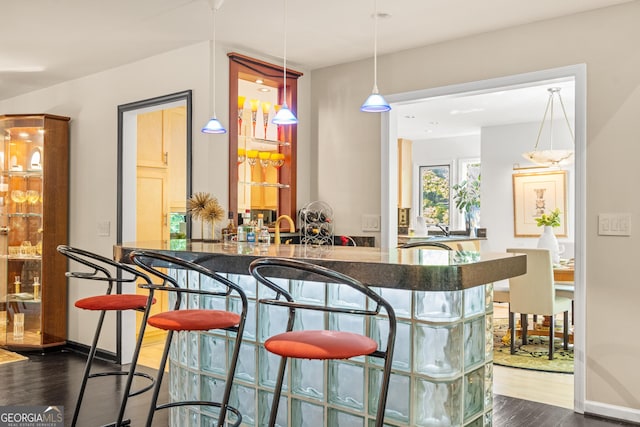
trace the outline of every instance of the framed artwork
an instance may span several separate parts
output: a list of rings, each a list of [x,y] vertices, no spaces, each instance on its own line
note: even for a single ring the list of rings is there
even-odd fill
[[[536,219],[545,213],[549,213],[556,208],[560,208],[560,226],[553,229],[556,237],[567,237],[567,203],[566,186],[567,178],[566,171],[551,171],[553,172],[513,174],[514,229],[514,237],[539,237],[542,232],[542,227],[537,226]]]

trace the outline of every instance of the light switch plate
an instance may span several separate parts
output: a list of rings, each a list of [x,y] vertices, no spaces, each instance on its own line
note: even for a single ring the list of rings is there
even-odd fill
[[[598,215],[598,235],[621,236],[631,236],[631,213],[602,213]]]
[[[109,237],[110,235],[110,221],[99,221],[97,224],[97,236],[102,237]]]
[[[380,231],[380,216],[372,214],[362,214],[362,231]]]

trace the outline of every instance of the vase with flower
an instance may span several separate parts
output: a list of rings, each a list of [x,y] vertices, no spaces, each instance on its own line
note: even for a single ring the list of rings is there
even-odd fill
[[[548,214],[544,213],[539,217],[535,218],[538,226],[543,227],[543,231],[538,241],[537,247],[541,249],[547,249],[550,251],[553,263],[558,264],[560,260],[559,258],[560,254],[558,241],[552,229],[560,226],[560,211],[558,207]]]

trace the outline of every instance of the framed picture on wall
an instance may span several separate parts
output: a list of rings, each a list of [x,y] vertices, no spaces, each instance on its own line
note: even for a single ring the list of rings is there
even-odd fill
[[[567,180],[566,170],[538,173],[525,173],[513,174],[514,229],[514,237],[538,237],[543,232],[542,227],[537,226],[536,219],[543,214],[548,214],[556,208],[560,208],[560,227],[554,227],[554,234],[558,237],[567,237],[567,196],[566,192]]]

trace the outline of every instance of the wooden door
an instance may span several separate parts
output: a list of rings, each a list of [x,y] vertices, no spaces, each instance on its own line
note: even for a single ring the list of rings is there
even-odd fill
[[[163,116],[163,111],[139,114],[137,132],[138,137],[137,146],[136,192],[136,241],[148,241],[169,240],[169,176],[168,157]],[[160,292],[156,294],[156,303],[152,309],[151,314],[167,310],[168,300],[166,293]],[[148,326],[145,336],[152,338],[163,334],[164,332]],[[139,330],[142,314],[138,314],[136,318],[136,330]],[[137,294],[147,294],[147,292],[138,288]]]

